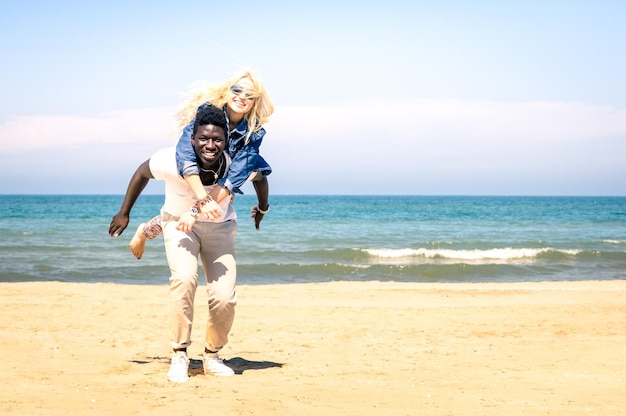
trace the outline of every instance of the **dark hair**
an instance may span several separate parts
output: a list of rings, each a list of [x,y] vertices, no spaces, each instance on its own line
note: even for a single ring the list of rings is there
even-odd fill
[[[200,126],[210,124],[215,126],[220,127],[224,130],[225,138],[228,138],[227,123],[226,117],[223,111],[213,105],[209,103],[201,105],[198,109],[195,120],[193,130],[194,135]]]

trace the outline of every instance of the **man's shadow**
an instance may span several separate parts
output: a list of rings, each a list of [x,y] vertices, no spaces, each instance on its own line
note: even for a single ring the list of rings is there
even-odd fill
[[[244,371],[253,370],[261,370],[271,368],[282,368],[285,364],[271,361],[252,361],[239,357],[234,357],[227,360],[223,360],[224,364],[231,368],[236,374],[241,375]],[[203,374],[203,365],[202,360],[196,359],[190,359],[189,370],[190,375]]]
[[[223,360],[224,364],[231,368],[236,374],[241,375],[244,371],[251,370],[261,370],[271,368],[281,368],[286,364],[269,361],[252,361],[239,357],[234,357],[227,360]],[[204,374],[202,359],[190,359],[189,370],[189,374],[194,376]],[[170,362],[170,358],[166,357],[147,357],[147,360],[129,360],[136,364],[148,364],[157,361],[169,366]]]

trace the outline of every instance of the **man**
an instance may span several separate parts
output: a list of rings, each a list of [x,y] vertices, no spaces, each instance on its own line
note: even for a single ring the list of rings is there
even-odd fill
[[[160,150],[139,167],[132,177],[120,210],[112,219],[109,231],[111,236],[119,235],[128,225],[130,212],[137,198],[150,179],[165,180],[165,201],[161,211],[163,233],[167,258],[171,273],[169,295],[170,342],[174,351],[168,376],[169,380],[175,382],[188,382],[189,359],[187,355],[187,348],[191,342],[194,298],[198,283],[198,255],[203,263],[207,285],[209,313],[206,330],[203,366],[205,374],[228,376],[235,374],[218,356],[218,351],[226,344],[233,321],[236,301],[235,285],[236,280],[235,239],[237,231],[236,214],[229,198],[221,202],[222,216],[210,220],[200,213],[202,207],[209,199],[197,201],[191,189],[178,172],[174,147]],[[231,159],[225,152],[227,132],[227,124],[224,112],[211,105],[198,111],[191,140],[200,168],[200,178],[208,193],[214,187],[219,178],[226,176]],[[262,174],[254,184],[260,206],[267,206],[268,191],[267,180]],[[190,232],[177,229],[180,216],[196,218]],[[258,208],[253,207],[253,215]]]

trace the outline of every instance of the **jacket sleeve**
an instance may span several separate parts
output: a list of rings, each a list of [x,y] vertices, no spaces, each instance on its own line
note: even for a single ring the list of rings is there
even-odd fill
[[[184,177],[188,175],[199,174],[199,170],[196,155],[191,142],[191,138],[195,121],[195,116],[183,130],[176,147],[176,161],[179,174]],[[198,109],[198,111],[205,107],[208,104],[202,104]]]
[[[226,178],[217,182],[232,193],[241,193],[240,188],[246,181],[252,172],[260,171],[265,175],[271,174],[271,168],[267,162],[259,155],[259,150],[265,133],[265,129],[260,129],[251,136],[249,143],[241,148],[231,155],[232,161]]]

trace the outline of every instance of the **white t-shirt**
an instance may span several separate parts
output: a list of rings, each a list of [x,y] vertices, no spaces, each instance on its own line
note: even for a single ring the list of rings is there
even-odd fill
[[[162,213],[168,213],[173,216],[179,217],[186,212],[195,204],[197,200],[191,189],[183,178],[179,175],[176,163],[176,151],[175,147],[171,147],[160,150],[150,158],[149,167],[151,172],[155,179],[165,181],[165,202],[161,209]],[[219,204],[222,209],[223,213],[221,217],[210,222],[224,222],[229,220],[236,219],[236,213],[231,203],[231,198],[226,198]],[[208,193],[217,185],[213,185],[204,187]],[[207,222],[208,220],[198,215],[197,221]],[[230,157],[226,154],[227,169],[230,163]]]

